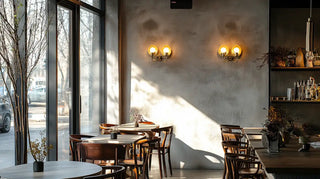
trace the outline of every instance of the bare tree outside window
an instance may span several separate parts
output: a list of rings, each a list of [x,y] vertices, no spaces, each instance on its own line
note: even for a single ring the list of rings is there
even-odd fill
[[[0,0],[0,71],[2,82],[8,92],[7,95],[12,108],[14,120],[15,144],[15,152],[16,164],[27,163],[27,152],[28,140],[30,143],[30,135],[28,117],[28,102],[27,100],[31,74],[35,69],[39,61],[46,57],[47,37],[48,25],[47,12],[45,6],[46,5],[45,0]]]

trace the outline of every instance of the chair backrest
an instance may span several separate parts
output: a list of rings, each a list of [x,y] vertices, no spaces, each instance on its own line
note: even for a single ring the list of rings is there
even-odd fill
[[[241,141],[239,140],[243,137],[242,132],[242,128],[238,125],[231,125],[224,124],[220,125],[222,141]]]
[[[223,140],[222,145],[225,155],[226,153],[243,154],[248,154],[249,148],[249,147],[248,143],[244,142],[236,141],[224,141]]]
[[[110,127],[119,126],[117,124],[113,124],[101,123],[99,126],[101,133],[102,134],[110,134]]]
[[[85,162],[88,160],[93,160],[91,161],[98,160],[109,160],[124,159],[125,153],[125,146],[120,145],[116,144],[109,144],[89,143],[83,143],[83,142],[77,144],[80,151],[80,157],[81,161]],[[117,153],[117,157],[116,155]]]
[[[155,129],[152,129],[152,132],[154,132],[158,134],[161,138],[161,147],[164,147],[170,149],[171,142],[173,133],[173,126],[166,126],[168,127],[163,127]]]
[[[72,162],[73,161],[80,161],[79,156],[78,148],[77,147],[77,143],[82,142],[82,139],[86,138],[90,138],[95,136],[88,135],[78,134],[73,134],[69,136],[69,145],[71,157]]]
[[[120,179],[124,179],[125,177],[125,167],[123,166],[116,165],[113,165],[109,166],[103,166],[102,165],[103,171],[108,170],[114,170],[111,173],[98,175],[94,176],[83,177],[85,178],[83,179],[102,179],[109,178]]]

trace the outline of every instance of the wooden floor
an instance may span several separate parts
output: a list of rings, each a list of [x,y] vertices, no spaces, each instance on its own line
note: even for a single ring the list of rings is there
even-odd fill
[[[222,178],[223,170],[189,170],[183,169],[185,170],[178,169],[174,169],[173,172],[173,176],[171,177],[168,176],[167,178],[170,179],[220,179]],[[160,176],[159,171],[155,170],[157,169],[152,169],[150,172],[150,179],[160,179]]]
[[[223,175],[223,170],[198,170],[180,169],[173,169],[173,176],[168,175],[167,179],[221,179]],[[152,163],[150,173],[149,175],[150,179],[160,179],[160,175],[159,171],[157,155],[153,155],[152,158]],[[167,170],[168,174],[170,173],[168,168]]]

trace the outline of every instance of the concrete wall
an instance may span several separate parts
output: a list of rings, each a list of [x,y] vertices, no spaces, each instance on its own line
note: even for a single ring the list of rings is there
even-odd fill
[[[189,168],[223,168],[223,152],[221,148],[221,140],[219,124],[238,124],[242,126],[261,126],[266,117],[266,111],[262,109],[268,105],[268,66],[258,69],[256,60],[268,51],[268,0],[194,0],[192,10],[171,10],[169,0],[124,0],[121,9],[122,58],[124,67],[124,85],[126,90],[124,94],[125,105],[123,106],[126,122],[129,118],[128,114],[130,109],[138,109],[145,118],[163,126],[168,125],[173,125],[175,134],[172,146],[172,159],[174,167]],[[237,44],[242,46],[244,52],[241,59],[236,62],[227,62],[217,57],[217,49],[222,44],[232,45]],[[169,60],[161,62],[153,62],[147,54],[147,48],[151,43],[160,47],[170,45],[173,52],[172,56]]]

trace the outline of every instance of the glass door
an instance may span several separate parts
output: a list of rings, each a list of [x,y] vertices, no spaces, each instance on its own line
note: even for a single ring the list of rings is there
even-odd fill
[[[72,61],[72,15],[72,11],[63,7],[58,6],[57,11],[57,69],[57,85],[58,83],[57,95],[58,129],[58,160],[69,160],[69,133],[70,135],[69,126],[69,121],[71,120],[72,100],[72,94],[71,85],[72,77],[71,73]]]
[[[101,104],[100,100],[104,100],[100,98],[101,90],[101,84],[104,84],[101,81],[101,71],[100,69],[102,65],[100,56],[101,52],[100,47],[101,43],[100,32],[100,17],[92,12],[82,8],[80,10],[80,90],[81,100],[80,129],[81,133],[88,134],[98,134],[99,130]]]

